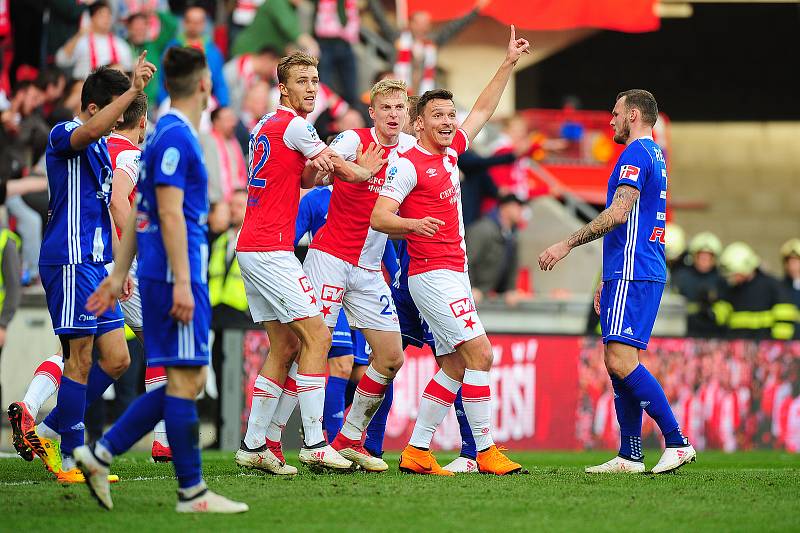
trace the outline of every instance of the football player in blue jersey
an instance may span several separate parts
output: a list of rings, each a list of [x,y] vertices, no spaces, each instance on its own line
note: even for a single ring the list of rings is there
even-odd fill
[[[107,476],[113,457],[125,452],[163,418],[173,455],[173,463],[179,487],[176,512],[240,513],[249,510],[246,504],[232,501],[208,490],[202,476],[198,416],[195,399],[204,386],[209,358],[208,340],[211,314],[207,278],[208,256],[208,178],[196,130],[211,93],[211,76],[203,53],[193,48],[172,47],[164,55],[163,68],[172,108],[158,122],[143,154],[136,217],[130,217],[123,236],[117,267],[90,298],[87,307],[97,313],[105,312],[120,294],[124,277],[138,248],[138,276],[142,303],[145,350],[148,366],[164,366],[167,370],[167,385],[150,391],[135,400],[117,422],[92,448],[83,446],[75,450],[75,457],[91,492],[105,509],[113,508]]]
[[[155,66],[145,61],[144,54],[139,57],[132,83],[122,72],[108,68],[97,69],[85,80],[81,95],[81,112],[74,119],[59,123],[51,130],[46,151],[46,164],[50,193],[48,221],[43,238],[40,256],[40,272],[54,329],[61,342],[65,363],[56,407],[41,424],[25,433],[23,441],[44,460],[46,466],[63,482],[83,482],[83,477],[73,461],[73,450],[84,443],[84,408],[99,397],[128,368],[130,360],[123,329],[123,317],[118,302],[99,315],[90,311],[83,304],[107,275],[105,264],[110,263],[117,236],[113,228],[109,208],[111,195],[112,167],[105,138],[121,119],[124,112],[152,78]],[[92,364],[92,351],[95,343],[100,353],[99,363]]]
[[[652,473],[670,472],[695,459],[696,451],[682,434],[663,389],[657,380],[639,361],[639,352],[646,349],[656,317],[667,276],[664,245],[667,189],[667,170],[662,150],[652,137],[653,128],[658,118],[657,102],[650,92],[636,89],[617,94],[610,124],[613,129],[615,142],[626,146],[609,178],[606,208],[593,220],[566,239],[551,246],[538,257],[541,270],[550,270],[574,248],[603,237],[603,277],[595,294],[594,305],[602,327],[605,365],[613,386],[615,408],[621,434],[619,455],[604,464],[587,468],[586,473],[637,473],[645,470],[641,439],[641,430],[643,411],[656,421],[664,437],[666,449]]]

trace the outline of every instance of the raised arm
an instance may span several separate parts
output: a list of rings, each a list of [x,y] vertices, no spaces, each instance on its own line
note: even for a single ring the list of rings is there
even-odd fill
[[[471,142],[494,113],[517,62],[524,53],[529,53],[530,43],[525,39],[516,37],[515,28],[512,24],[510,38],[505,58],[493,77],[481,93],[461,127],[466,131]]]
[[[133,101],[144,89],[151,80],[156,69],[154,65],[145,60],[146,51],[139,56],[134,72],[131,87],[124,93],[95,114],[85,123],[73,130],[70,136],[70,145],[73,150],[78,151],[88,146],[108,133],[114,126],[119,118]]]
[[[541,270],[550,270],[574,248],[602,237],[618,226],[625,223],[634,205],[639,198],[641,192],[631,185],[619,185],[616,190],[611,205],[603,211],[593,220],[564,240],[553,245],[540,254],[538,259]]]

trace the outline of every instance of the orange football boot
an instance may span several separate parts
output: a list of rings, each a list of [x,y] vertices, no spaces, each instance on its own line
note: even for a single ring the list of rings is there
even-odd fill
[[[401,454],[399,469],[401,472],[427,475],[454,476],[454,473],[443,469],[438,463],[430,450],[421,450],[408,444]]]
[[[491,447],[477,454],[477,461],[480,473],[500,475],[506,475],[518,473],[529,473],[521,465],[511,460],[505,455],[493,444]]]

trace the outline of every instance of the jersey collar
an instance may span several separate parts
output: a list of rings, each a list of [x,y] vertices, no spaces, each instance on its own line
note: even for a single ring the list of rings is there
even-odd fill
[[[379,139],[377,135],[376,129],[374,126],[370,128],[370,132],[372,137],[376,144],[377,144],[382,147],[391,149],[397,147],[399,144],[399,135],[398,138],[398,142],[394,144],[390,145],[383,145],[381,141]]]
[[[80,125],[82,125],[84,124],[81,119],[77,116],[75,116],[72,120]]]
[[[298,114],[293,108],[279,104],[276,108],[276,110],[282,110],[292,114],[296,116],[300,116]]]
[[[189,128],[195,138],[199,138],[198,134],[191,122],[186,115],[176,108],[173,107],[168,110],[167,114],[171,114],[175,116],[184,122]]]

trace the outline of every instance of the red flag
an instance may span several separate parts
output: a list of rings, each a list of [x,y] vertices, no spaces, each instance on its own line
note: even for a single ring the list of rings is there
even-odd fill
[[[627,32],[643,32],[654,31],[659,28],[659,20],[654,11],[656,0],[494,0],[482,11],[483,15],[489,16],[505,24],[515,24],[517,28],[531,30],[558,30],[580,28],[597,28]],[[457,18],[469,12],[475,5],[474,0],[449,0],[445,2],[431,2],[427,0],[408,0],[409,12],[426,11],[430,13],[434,21],[445,21]]]

